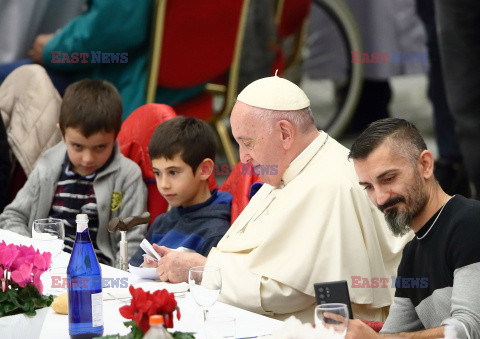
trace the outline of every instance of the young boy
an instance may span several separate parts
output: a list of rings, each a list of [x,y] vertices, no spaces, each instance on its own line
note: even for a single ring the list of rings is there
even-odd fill
[[[122,103],[119,93],[113,85],[105,81],[87,79],[72,84],[67,88],[60,109],[59,125],[63,138],[61,142],[44,153],[38,160],[34,169],[12,203],[8,205],[0,216],[0,227],[27,236],[31,235],[32,224],[35,219],[51,217],[63,219],[65,226],[65,251],[71,252],[76,234],[75,214],[86,213],[89,219],[89,231],[96,254],[100,262],[111,265],[118,265],[120,232],[109,233],[106,226],[111,218],[116,217],[122,218],[142,214],[146,209],[146,188],[143,182],[140,169],[134,162],[126,158],[120,153],[116,138],[122,124]],[[127,233],[128,246],[130,256],[137,249],[147,226],[138,226]]]
[[[149,144],[149,153],[156,178],[158,190],[172,207],[170,211],[159,216],[154,221],[145,237],[149,242],[179,250],[193,251],[206,256],[224,235],[230,226],[231,194],[209,189],[208,179],[213,171],[216,147],[215,136],[208,124],[196,118],[179,116],[161,123],[154,132]],[[140,247],[130,261],[131,265],[138,266],[144,262],[144,267],[156,267],[155,263],[142,258],[144,252]]]

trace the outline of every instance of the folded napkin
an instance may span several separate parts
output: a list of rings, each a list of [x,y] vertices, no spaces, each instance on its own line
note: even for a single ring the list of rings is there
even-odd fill
[[[127,299],[132,297],[130,293],[128,288],[103,288],[102,291],[102,296],[104,301],[107,300],[123,299]]]

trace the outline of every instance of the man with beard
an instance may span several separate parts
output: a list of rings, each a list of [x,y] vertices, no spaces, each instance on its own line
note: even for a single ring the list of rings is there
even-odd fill
[[[443,191],[433,175],[434,156],[429,152],[423,139],[414,125],[402,119],[389,118],[372,123],[354,142],[349,157],[353,160],[360,182],[373,202],[384,214],[391,231],[398,236],[412,229],[416,236],[406,245],[398,271],[394,302],[380,335],[358,320],[351,321],[346,338],[374,338],[380,336],[395,337],[436,338],[443,337],[444,325],[455,325],[458,338],[480,338],[480,248],[477,243],[480,238],[480,202],[458,195],[450,196]],[[420,280],[429,284],[416,284]]]

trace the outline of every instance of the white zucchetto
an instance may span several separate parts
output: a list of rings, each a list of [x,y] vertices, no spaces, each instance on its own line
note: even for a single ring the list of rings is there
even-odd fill
[[[267,109],[287,111],[299,110],[310,106],[310,101],[302,89],[290,81],[275,75],[275,76],[260,79],[253,82],[243,89],[243,91],[238,95],[237,100],[251,106]]]

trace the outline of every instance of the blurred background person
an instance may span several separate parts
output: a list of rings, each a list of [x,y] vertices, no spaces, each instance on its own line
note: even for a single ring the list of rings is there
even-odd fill
[[[39,34],[51,33],[62,27],[70,20],[85,10],[85,0],[1,0],[0,5],[0,40],[0,64],[11,62],[28,57],[28,52],[31,48],[36,38]]]
[[[455,123],[456,133],[465,164],[466,169],[475,189],[474,198],[480,200],[480,154],[479,150],[480,144],[480,66],[477,59],[480,54],[480,2],[476,0],[435,0],[435,6],[438,34],[440,45],[441,58],[447,98]]]
[[[460,148],[455,131],[455,122],[448,104],[445,89],[443,71],[441,65],[441,59],[438,42],[435,18],[434,0],[417,0],[416,3],[418,14],[424,24],[427,35],[427,40],[428,54],[430,66],[428,73],[428,96],[433,106],[434,128],[438,150],[438,156],[434,166],[435,177],[446,192],[451,195],[460,194],[468,198],[471,196],[470,185]]]
[[[357,23],[363,41],[364,51],[370,56],[374,53],[412,53],[419,55],[427,53],[425,43],[426,39],[425,32],[416,13],[415,0],[393,0],[389,1],[379,0],[345,0]],[[389,116],[389,105],[392,95],[389,81],[391,77],[400,75],[425,73],[428,67],[428,63],[413,62],[388,62],[384,63],[379,61],[374,63],[365,63],[365,69],[362,93],[347,132],[354,133],[360,132],[371,122]],[[309,55],[305,63],[305,73],[312,79],[339,79],[336,85],[337,96],[342,96],[342,70],[351,60],[342,59],[342,54],[337,52],[331,52],[342,47],[339,33],[333,28],[322,9],[314,5],[311,7],[309,34]]]
[[[152,0],[89,0],[86,11],[75,17],[55,33],[38,35],[29,53],[30,59],[17,61],[10,64],[0,65],[0,83],[14,69],[21,65],[33,62],[43,64],[47,70],[55,86],[61,95],[70,83],[85,78],[101,79],[106,80],[114,84],[121,94],[123,105],[123,121],[136,108],[144,104],[146,100],[145,93],[147,74],[148,51]],[[176,104],[199,93],[205,87],[202,85],[191,88],[181,89],[174,89],[161,87],[157,88],[156,102],[172,105]],[[108,57],[109,52],[119,56],[115,59]],[[88,57],[82,57],[80,53],[88,53]],[[93,54],[100,56],[95,61]]]

